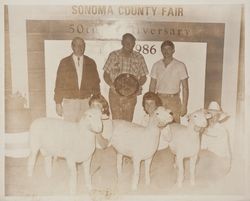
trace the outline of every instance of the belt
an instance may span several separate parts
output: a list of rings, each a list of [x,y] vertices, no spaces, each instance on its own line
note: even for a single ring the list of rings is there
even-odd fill
[[[91,97],[90,95],[89,97],[83,98],[63,98],[63,100],[81,100],[90,99]]]
[[[175,97],[179,97],[179,93],[173,94],[172,94],[158,93],[159,96],[166,97],[171,97],[171,98]]]

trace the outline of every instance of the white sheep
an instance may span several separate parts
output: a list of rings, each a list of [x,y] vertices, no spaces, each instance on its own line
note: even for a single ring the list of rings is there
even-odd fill
[[[42,118],[35,120],[32,124],[30,128],[30,145],[31,153],[28,160],[28,175],[32,176],[37,154],[39,150],[45,158],[45,168],[47,176],[50,177],[51,175],[52,161],[52,157],[61,157],[65,158],[68,166],[70,170],[70,192],[75,194],[76,190],[77,176],[76,163],[84,162],[84,169],[86,185],[89,190],[91,189],[90,163],[91,163],[92,155],[95,150],[95,134],[102,132],[102,123],[101,119],[102,115],[101,110],[92,108],[86,111],[80,121],[76,123],[53,118]]]
[[[149,185],[150,183],[150,167],[153,156],[157,149],[159,143],[160,131],[160,127],[164,126],[173,120],[170,110],[166,110],[166,109],[162,107],[158,107],[150,118],[148,126],[145,127],[140,125],[122,120],[113,120],[113,128],[112,133],[111,144],[117,151],[117,165],[118,177],[121,173],[122,169],[122,159],[123,155],[131,157],[133,161],[133,165],[134,169],[132,183],[132,190],[136,190],[138,185],[139,179],[140,164],[142,160],[145,160],[145,176],[146,184]]]
[[[162,136],[161,140],[164,140],[164,142],[160,142],[160,144],[165,144],[165,147],[169,146],[171,150],[176,156],[175,161],[175,165],[177,165],[178,170],[177,179],[177,183],[178,187],[181,187],[183,182],[184,176],[184,171],[183,162],[184,158],[190,158],[190,181],[191,185],[195,185],[195,168],[198,155],[200,148],[200,134],[203,128],[207,127],[207,119],[211,117],[211,115],[206,113],[205,110],[200,109],[188,115],[188,125],[186,126],[176,123],[172,123],[168,125],[162,132]]]

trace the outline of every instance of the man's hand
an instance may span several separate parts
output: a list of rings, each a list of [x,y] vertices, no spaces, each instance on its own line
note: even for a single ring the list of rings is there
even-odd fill
[[[137,96],[142,94],[142,90],[143,90],[142,86],[139,86],[139,88],[136,95],[137,95]]]
[[[114,84],[110,85],[110,88],[112,92],[117,93],[114,85],[112,85]]]
[[[63,114],[63,109],[61,104],[56,104],[56,111],[57,115],[62,116]]]
[[[182,104],[181,109],[181,115],[180,113],[181,117],[182,117],[187,114],[187,106]]]

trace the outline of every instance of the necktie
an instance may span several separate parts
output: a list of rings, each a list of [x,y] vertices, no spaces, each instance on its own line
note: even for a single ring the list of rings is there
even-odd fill
[[[80,65],[80,57],[77,57],[78,63],[78,68]]]
[[[82,70],[80,62],[80,57],[77,57],[77,69],[78,83],[79,89],[81,85]]]

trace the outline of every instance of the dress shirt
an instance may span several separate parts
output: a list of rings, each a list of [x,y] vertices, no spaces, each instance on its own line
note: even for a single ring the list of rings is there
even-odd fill
[[[83,56],[77,57],[77,56],[73,54],[73,59],[75,64],[78,80],[78,86],[80,90],[82,78],[83,64]]]

